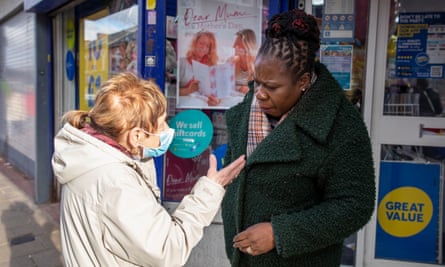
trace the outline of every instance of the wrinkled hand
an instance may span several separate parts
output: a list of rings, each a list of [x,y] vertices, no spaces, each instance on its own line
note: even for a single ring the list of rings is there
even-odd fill
[[[207,103],[209,106],[216,106],[220,104],[221,103],[221,99],[220,99],[213,95],[209,95],[211,96],[208,96]]]
[[[274,233],[273,232],[272,224],[268,222],[264,222],[253,225],[248,228],[234,237],[233,242],[233,247],[240,249],[243,253],[247,253],[253,256],[261,255],[270,251],[275,247]]]
[[[243,155],[229,165],[217,172],[217,162],[215,154],[210,154],[209,159],[210,165],[207,173],[207,177],[212,180],[218,183],[224,187],[231,183],[233,179],[237,177],[245,165],[245,156]]]

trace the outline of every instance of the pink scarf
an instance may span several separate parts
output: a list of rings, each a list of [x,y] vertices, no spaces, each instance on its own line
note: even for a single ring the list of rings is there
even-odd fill
[[[248,128],[247,153],[247,157],[250,156],[257,146],[257,145],[263,141],[263,139],[269,135],[273,129],[271,123],[267,117],[265,113],[262,112],[259,106],[255,95],[254,94],[250,111],[250,115]],[[274,128],[280,124],[287,116],[293,108],[292,107],[289,111],[282,116],[276,125],[274,125]]]
[[[129,151],[128,150],[113,139],[110,137],[104,134],[97,131],[88,124],[84,124],[86,125],[80,130],[96,138],[113,147],[121,151],[125,154],[129,156],[129,157],[133,157]]]

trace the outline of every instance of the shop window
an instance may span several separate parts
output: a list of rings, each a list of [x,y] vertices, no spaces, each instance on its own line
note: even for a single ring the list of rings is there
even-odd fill
[[[121,72],[125,72],[129,71],[137,73],[137,50],[138,8],[137,1],[112,1],[109,5],[94,13],[81,18],[79,22],[79,101],[80,109],[88,109],[93,106],[95,95],[101,84],[111,76]]]
[[[445,59],[444,47],[445,43],[444,25],[445,17],[444,13],[437,11],[443,8],[438,6],[435,1],[422,2],[405,0],[391,2],[391,15],[389,19],[389,25],[386,74],[385,84],[384,115],[401,116],[443,117],[445,113],[445,75],[444,71]]]
[[[325,64],[337,80],[343,89],[345,94],[356,107],[361,111],[362,109],[362,99],[364,95],[365,83],[365,61],[367,42],[369,4],[369,0],[348,0],[338,1],[312,0],[312,14],[318,18],[321,34],[320,61]]]

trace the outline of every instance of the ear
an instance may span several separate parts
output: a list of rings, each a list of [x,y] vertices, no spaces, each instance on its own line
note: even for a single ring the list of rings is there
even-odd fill
[[[307,72],[303,74],[298,81],[300,87],[305,88],[309,87],[310,79],[310,74]]]
[[[142,138],[143,132],[140,130],[141,129],[136,127],[130,130],[129,129],[126,139],[126,141],[132,149],[138,147],[140,139]]]
[[[311,78],[308,72],[306,72],[301,75],[296,84],[297,90],[298,90],[303,94],[309,88],[311,80]]]

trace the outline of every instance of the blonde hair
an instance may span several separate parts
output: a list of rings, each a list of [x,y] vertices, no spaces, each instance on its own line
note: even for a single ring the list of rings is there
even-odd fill
[[[186,58],[190,61],[193,57],[194,49],[197,45],[198,40],[202,37],[207,36],[210,40],[210,49],[209,49],[207,65],[212,66],[217,64],[218,62],[217,49],[217,42],[214,33],[206,31],[200,31],[195,34],[190,44],[189,49],[186,54]]]
[[[243,29],[235,33],[236,37],[238,37],[245,48],[246,54],[248,61],[247,63],[248,71],[251,77],[248,78],[253,78],[254,67],[254,63],[256,58],[257,50],[257,44],[256,35],[254,31],[250,29]],[[237,64],[235,72],[239,74],[240,68]]]
[[[256,56],[257,50],[257,44],[256,35],[254,31],[250,29],[243,29],[235,33],[236,37],[240,37],[240,39],[244,46],[248,55],[254,57]]]
[[[67,112],[63,117],[63,121],[65,121],[77,128],[83,128],[87,122],[96,130],[116,139],[126,131],[136,127],[139,127],[151,132],[155,131],[158,126],[158,118],[166,113],[166,101],[165,97],[158,86],[153,81],[141,79],[134,74],[129,72],[125,72],[112,77],[104,83],[98,91],[95,99],[95,103],[90,111],[75,110]]]

